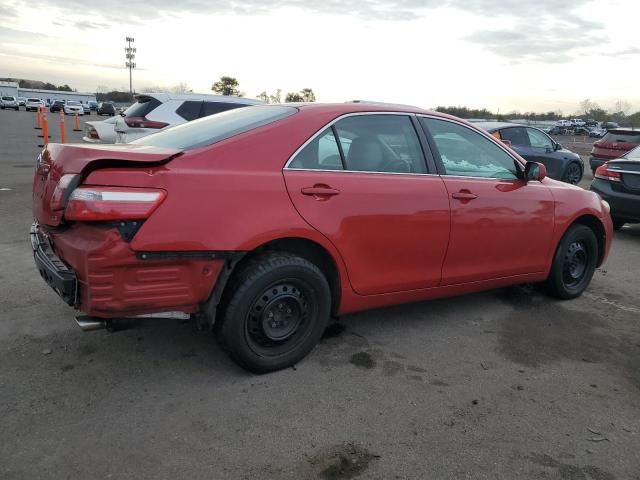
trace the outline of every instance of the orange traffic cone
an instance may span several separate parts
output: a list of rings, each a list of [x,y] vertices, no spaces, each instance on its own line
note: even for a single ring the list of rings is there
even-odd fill
[[[63,144],[65,143],[65,115],[64,110],[65,109],[61,108],[60,113],[60,143]]]
[[[73,131],[81,131],[79,123],[79,116],[77,111],[75,114],[75,123]]]
[[[43,129],[42,128],[41,122],[42,124],[41,115],[41,106],[38,106],[37,110],[36,125],[34,128],[39,130]]]

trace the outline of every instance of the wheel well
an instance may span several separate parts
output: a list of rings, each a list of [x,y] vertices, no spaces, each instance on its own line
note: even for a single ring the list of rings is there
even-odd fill
[[[266,251],[281,251],[291,253],[299,256],[309,261],[318,267],[324,275],[328,282],[330,287],[332,303],[331,308],[332,316],[336,313],[340,300],[340,278],[337,266],[331,254],[321,245],[311,240],[300,238],[282,238],[267,243],[250,252],[243,258],[243,262]]]
[[[598,244],[598,261],[597,265],[600,266],[603,260],[605,248],[605,235],[606,235],[604,227],[598,218],[592,215],[584,215],[577,218],[572,224],[581,224],[586,226],[590,228],[594,233],[596,237]]]
[[[209,299],[203,307],[207,324],[213,325],[216,320],[218,306],[222,311],[230,297],[234,276],[240,271],[245,264],[261,254],[270,251],[278,251],[292,253],[311,262],[319,268],[329,283],[331,295],[331,312],[333,316],[337,312],[340,300],[340,278],[338,268],[331,254],[319,244],[313,241],[301,238],[283,238],[266,243],[251,251],[247,252],[234,260],[228,260],[225,266],[225,276],[219,279]]]

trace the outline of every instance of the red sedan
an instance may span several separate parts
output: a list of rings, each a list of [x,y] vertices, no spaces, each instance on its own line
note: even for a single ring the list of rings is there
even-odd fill
[[[454,117],[403,106],[349,103],[335,104],[252,106],[197,120],[124,145],[49,145],[39,156],[33,182],[34,225],[31,234],[35,260],[42,277],[68,303],[86,314],[77,320],[83,328],[107,325],[116,319],[152,314],[169,317],[192,316],[215,329],[235,360],[250,371],[263,372],[290,366],[308,354],[319,340],[330,317],[381,306],[454,295],[522,283],[542,282],[554,296],[567,299],[579,296],[589,284],[595,268],[606,260],[613,235],[607,203],[594,193],[545,177],[544,165],[525,161],[506,145],[468,123]]]

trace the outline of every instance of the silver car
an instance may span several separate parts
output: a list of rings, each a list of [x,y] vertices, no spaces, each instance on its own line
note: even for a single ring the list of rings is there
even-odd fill
[[[12,108],[17,111],[19,110],[19,103],[16,97],[12,96],[2,96],[0,99],[0,109]]]

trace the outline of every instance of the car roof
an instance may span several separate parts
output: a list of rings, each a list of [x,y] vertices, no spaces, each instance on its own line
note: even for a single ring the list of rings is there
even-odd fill
[[[171,100],[204,100],[228,103],[258,104],[263,104],[265,103],[259,100],[241,97],[209,94],[170,93],[145,93],[136,95],[136,98],[154,98],[164,103],[165,102]]]
[[[615,128],[613,129],[609,129],[608,132],[611,133],[615,134],[620,133],[633,133],[637,135],[640,135],[640,129],[626,128]]]
[[[457,118],[446,114],[438,112],[434,112],[414,106],[397,104],[373,102],[346,102],[344,103],[284,103],[279,105],[296,107],[302,112],[333,113],[340,115],[363,112],[385,112],[414,113],[427,114],[444,118]]]

